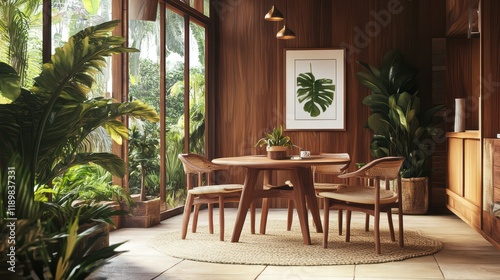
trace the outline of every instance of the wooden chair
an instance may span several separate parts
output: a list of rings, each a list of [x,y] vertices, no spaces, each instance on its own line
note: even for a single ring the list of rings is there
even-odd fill
[[[327,157],[347,159],[350,161],[345,164],[319,165],[312,167],[313,174],[314,188],[317,195],[320,192],[327,192],[336,191],[339,186],[344,184],[325,182],[318,182],[319,175],[333,175],[337,176],[345,173],[351,163],[350,159],[350,155],[347,153],[321,153],[320,156]],[[290,231],[291,229],[293,218],[293,201],[288,199],[287,220],[287,230]],[[339,235],[343,234],[342,233],[342,211],[339,211]],[[291,182],[287,180],[286,184],[293,186]]]
[[[346,178],[357,177],[365,179],[370,179],[375,184],[373,186],[359,185],[348,185],[339,187],[335,192],[320,192],[317,196],[325,198],[324,211],[324,226],[323,247],[327,248],[328,239],[329,217],[329,209],[346,210],[346,242],[350,242],[350,229],[351,211],[360,211],[373,216],[375,221],[374,224],[375,249],[377,254],[380,254],[380,212],[386,212],[388,218],[391,240],[395,243],[395,237],[393,224],[392,220],[391,209],[398,208],[399,224],[399,243],[400,247],[404,247],[403,232],[403,226],[402,203],[400,169],[404,160],[404,157],[386,157],[374,160],[356,171],[350,173],[339,175],[340,178]],[[391,180],[396,180],[396,191],[390,190],[389,186]],[[380,181],[385,181],[385,188],[381,190]]]
[[[197,154],[179,154],[178,157],[182,162],[186,176],[186,183],[188,191],[184,209],[181,238],[185,240],[190,217],[191,209],[194,205],[194,211],[192,227],[192,233],[196,232],[199,211],[201,204],[208,204],[209,232],[213,235],[213,204],[219,204],[220,241],[224,241],[224,204],[228,202],[239,202],[243,186],[240,184],[228,184],[214,185],[212,176],[215,171],[226,170],[230,167],[215,164],[204,157]],[[252,233],[254,233],[255,209],[252,204],[251,210],[252,228]],[[196,184],[192,177],[197,177]]]

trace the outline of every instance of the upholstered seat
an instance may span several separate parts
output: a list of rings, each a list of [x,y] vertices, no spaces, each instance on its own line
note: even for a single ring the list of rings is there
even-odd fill
[[[380,237],[379,224],[381,212],[386,212],[392,241],[395,241],[394,231],[391,212],[393,208],[398,209],[399,223],[399,243],[400,247],[404,247],[403,232],[403,222],[401,198],[401,186],[400,169],[404,160],[404,157],[385,157],[373,161],[358,170],[354,172],[339,175],[340,178],[346,178],[357,177],[363,179],[369,179],[373,184],[372,186],[360,185],[348,185],[340,187],[335,191],[331,192],[319,192],[317,196],[325,198],[324,211],[324,228],[323,247],[327,249],[328,243],[329,209],[336,209],[340,211],[347,210],[346,217],[346,242],[350,242],[350,227],[351,211],[360,211],[375,217],[374,230],[376,254],[380,254]],[[390,181],[396,181],[395,190],[390,189]],[[385,188],[380,188],[382,180],[385,184]]]

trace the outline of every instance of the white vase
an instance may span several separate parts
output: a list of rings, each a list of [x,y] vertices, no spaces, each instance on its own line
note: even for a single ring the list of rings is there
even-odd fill
[[[454,132],[464,132],[465,130],[465,99],[463,98],[456,98],[455,101],[455,117],[454,128]]]

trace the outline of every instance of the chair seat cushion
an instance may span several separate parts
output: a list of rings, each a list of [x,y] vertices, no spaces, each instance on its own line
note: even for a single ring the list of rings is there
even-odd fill
[[[212,185],[196,187],[188,191],[191,194],[198,195],[205,194],[224,193],[239,192],[242,190],[243,186],[242,184],[224,184],[220,185]]]
[[[370,187],[362,186],[341,186],[334,192],[320,192],[317,196],[325,197],[341,201],[364,204],[375,204],[375,192],[374,188]],[[393,202],[397,201],[397,195],[394,191],[384,189],[380,189],[380,203],[383,204],[393,203]]]
[[[317,191],[334,191],[338,189],[340,187],[338,186],[343,186],[346,184],[332,183],[314,183],[314,189]]]

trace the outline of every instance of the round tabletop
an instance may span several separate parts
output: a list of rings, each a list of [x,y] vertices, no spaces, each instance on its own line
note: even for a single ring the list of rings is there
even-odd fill
[[[270,159],[264,155],[249,155],[247,156],[229,157],[212,159],[213,164],[214,163],[223,165],[240,166],[252,168],[292,168],[296,167],[316,165],[331,164],[341,164],[348,163],[350,159],[342,158],[324,157],[317,155],[312,155],[307,158],[301,158],[298,156],[290,156],[289,159],[278,160]]]

